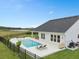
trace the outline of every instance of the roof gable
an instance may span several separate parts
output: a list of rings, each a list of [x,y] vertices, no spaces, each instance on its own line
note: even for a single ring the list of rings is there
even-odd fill
[[[32,30],[34,31],[38,31],[51,32],[64,32],[68,30],[79,18],[79,16],[71,16],[73,17],[68,17],[57,19],[51,20],[41,25],[34,29]]]

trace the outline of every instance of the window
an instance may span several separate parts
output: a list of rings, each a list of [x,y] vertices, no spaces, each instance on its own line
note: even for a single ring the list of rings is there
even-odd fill
[[[56,35],[54,35],[54,42],[56,42]]]
[[[43,33],[41,33],[41,39],[45,39],[45,34]]]
[[[58,35],[57,38],[57,42],[60,42],[60,35]]]
[[[78,33],[78,37],[79,39],[79,35]]]
[[[53,35],[51,35],[51,41],[53,41]]]

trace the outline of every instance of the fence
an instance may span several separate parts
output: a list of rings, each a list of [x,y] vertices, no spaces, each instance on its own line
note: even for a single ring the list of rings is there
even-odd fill
[[[27,50],[20,47],[18,47],[14,44],[10,42],[10,41],[5,39],[2,37],[0,37],[0,41],[4,43],[6,45],[8,45],[6,46],[20,57],[20,59],[44,59],[35,54]]]

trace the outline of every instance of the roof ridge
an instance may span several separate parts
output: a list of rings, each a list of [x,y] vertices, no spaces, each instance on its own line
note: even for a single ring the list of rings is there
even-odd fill
[[[77,16],[69,16],[65,17],[61,18],[63,17],[60,18],[49,20],[50,21],[62,20],[64,19],[76,17],[79,17],[79,15],[75,15]]]

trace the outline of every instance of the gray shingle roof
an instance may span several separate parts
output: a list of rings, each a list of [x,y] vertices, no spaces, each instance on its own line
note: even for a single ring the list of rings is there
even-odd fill
[[[68,17],[57,19],[51,20],[41,25],[34,29],[32,30],[34,31],[38,31],[51,32],[64,32],[68,30],[79,18],[79,16],[71,16],[73,17]]]

